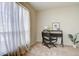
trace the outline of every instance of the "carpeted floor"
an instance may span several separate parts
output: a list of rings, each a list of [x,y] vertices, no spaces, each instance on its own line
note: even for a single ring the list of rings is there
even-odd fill
[[[57,48],[53,47],[49,49],[49,48],[40,43],[39,43],[35,45],[34,45],[30,51],[27,55],[30,56],[79,56],[79,48],[75,48],[66,46],[65,47],[57,46]]]

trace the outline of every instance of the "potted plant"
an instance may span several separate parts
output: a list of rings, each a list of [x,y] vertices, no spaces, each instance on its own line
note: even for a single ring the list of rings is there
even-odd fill
[[[73,47],[76,48],[77,47],[76,44],[79,43],[79,41],[77,41],[77,37],[79,33],[77,33],[74,37],[72,34],[68,34],[69,37],[73,44]]]

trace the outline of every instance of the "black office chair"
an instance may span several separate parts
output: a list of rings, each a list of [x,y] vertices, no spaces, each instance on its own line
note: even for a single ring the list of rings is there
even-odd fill
[[[52,36],[54,35],[51,35],[49,31],[44,30],[42,33],[42,39],[43,39],[42,43],[49,48],[50,48],[50,47],[52,44],[55,48],[56,46],[57,38],[55,37]]]

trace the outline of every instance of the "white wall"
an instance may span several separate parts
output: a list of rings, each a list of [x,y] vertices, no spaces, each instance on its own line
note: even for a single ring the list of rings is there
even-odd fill
[[[67,7],[57,8],[53,9],[53,8],[49,10],[46,10],[38,12],[38,16],[37,19],[38,17],[37,22],[37,41],[42,41],[41,32],[44,28],[44,26],[48,26],[52,27],[52,22],[56,22],[54,21],[60,22],[60,26],[62,31],[63,29],[64,43],[64,44],[69,45],[71,45],[71,42],[69,38],[68,37],[69,32],[70,33],[74,33],[72,34],[79,32],[79,6],[70,6],[72,7]]]

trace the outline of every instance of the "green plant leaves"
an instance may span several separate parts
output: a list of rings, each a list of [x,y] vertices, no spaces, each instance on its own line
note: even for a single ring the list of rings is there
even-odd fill
[[[79,41],[74,42],[77,43],[79,43]]]
[[[73,39],[73,35],[72,34],[68,34],[69,37],[72,42],[75,41]]]
[[[75,39],[72,34],[68,34],[68,35],[70,39],[74,44],[79,43],[79,41],[77,41],[77,35],[79,34],[78,32],[75,36]]]

